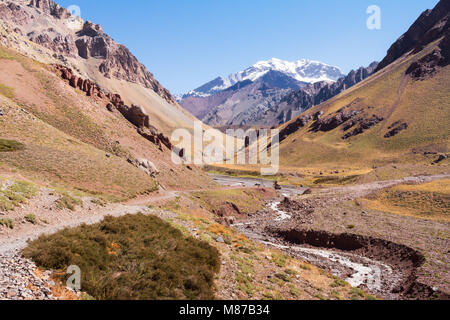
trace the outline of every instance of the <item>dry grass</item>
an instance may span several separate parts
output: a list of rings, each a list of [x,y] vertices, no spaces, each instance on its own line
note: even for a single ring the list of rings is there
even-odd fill
[[[1,83],[0,84],[0,94],[10,99],[14,98],[15,96],[14,88],[12,88],[8,86]]]
[[[6,227],[10,229],[14,229],[14,223],[12,219],[8,218],[0,218],[0,226],[2,226]]]
[[[32,224],[37,224],[37,219],[35,215],[33,214],[28,214],[24,216],[25,221],[26,221]]]
[[[368,196],[363,203],[370,209],[419,218],[443,221],[450,221],[450,180],[439,180],[424,184],[418,185],[400,185],[379,191]]]
[[[0,189],[0,210],[5,211],[9,211],[22,204],[24,204],[30,199],[36,195],[38,188],[34,185],[30,183],[22,181],[17,181],[4,189]]]
[[[254,213],[263,208],[265,204],[265,197],[261,191],[257,189],[231,189],[229,190],[215,190],[199,192],[195,192],[190,195],[191,199],[192,199],[200,204],[207,210],[211,212],[217,212],[222,208],[228,204],[231,204],[238,208],[241,213],[246,214]]]
[[[112,155],[108,158],[105,152],[71,137],[41,121],[33,118],[22,112],[18,106],[11,106],[6,115],[0,118],[0,136],[8,137],[8,140],[0,140],[0,148],[15,152],[0,152],[0,161],[9,168],[13,168],[32,180],[36,180],[50,185],[55,184],[65,189],[77,189],[93,195],[102,194],[117,199],[124,199],[151,192],[157,189],[157,184],[152,178],[130,164],[124,159]],[[20,144],[14,141],[20,140]]]
[[[66,192],[67,193],[62,193],[60,197],[56,202],[56,207],[61,210],[66,209],[73,211],[75,210],[77,206],[82,206],[82,201],[76,197],[73,196]]]
[[[11,140],[0,139],[0,152],[10,152],[20,150],[24,148],[24,145],[17,141]]]

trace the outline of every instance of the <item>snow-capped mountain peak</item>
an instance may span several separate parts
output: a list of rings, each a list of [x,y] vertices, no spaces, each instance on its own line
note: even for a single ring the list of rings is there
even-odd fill
[[[313,83],[321,81],[335,81],[344,76],[340,69],[317,61],[303,59],[293,62],[281,60],[282,59],[272,58],[272,59],[258,62],[251,67],[243,71],[233,75],[231,75],[232,79],[250,80],[255,81],[269,71],[273,70],[281,72],[299,81],[309,83]]]
[[[268,60],[260,61],[245,70],[232,74],[225,78],[219,77],[192,91],[184,96],[190,96],[205,97],[227,89],[239,82],[249,80],[253,82],[258,80],[270,71],[278,71],[298,81],[306,83],[314,83],[322,81],[326,81],[333,82],[344,76],[344,75],[338,67],[331,66],[318,61],[303,59],[293,62],[282,60],[277,58],[273,58]]]

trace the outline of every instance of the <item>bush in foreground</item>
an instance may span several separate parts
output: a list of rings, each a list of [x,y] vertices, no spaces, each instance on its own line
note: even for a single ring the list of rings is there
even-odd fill
[[[41,268],[64,271],[71,265],[79,266],[82,274],[81,281],[82,290],[97,299],[105,300],[128,299],[150,300],[157,299],[210,299],[214,297],[213,289],[214,275],[220,270],[220,262],[218,250],[204,242],[185,236],[178,230],[157,217],[138,214],[117,218],[107,217],[101,223],[64,230],[49,236],[43,236],[29,244],[24,251],[24,255],[34,260]]]

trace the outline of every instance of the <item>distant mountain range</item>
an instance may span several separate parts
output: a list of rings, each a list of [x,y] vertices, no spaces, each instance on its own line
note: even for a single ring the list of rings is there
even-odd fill
[[[291,93],[285,96],[277,106],[269,112],[265,114],[266,123],[273,125],[278,125],[289,121],[310,108],[328,100],[336,96],[345,90],[353,86],[369,77],[374,72],[378,65],[378,62],[373,62],[366,68],[361,66],[357,71],[353,70],[346,76],[341,78],[337,81],[332,83],[321,82],[309,85]]]
[[[312,83],[322,81],[334,81],[338,79],[343,75],[340,69],[317,61],[312,61],[303,59],[295,62],[285,61],[275,58],[265,61],[261,61],[242,71],[229,75],[227,78],[219,77],[180,97],[183,99],[191,96],[198,97],[204,97],[209,96],[227,89],[240,82],[248,80],[254,82],[261,78],[269,72],[276,71],[296,80],[299,82]]]
[[[267,61],[261,61],[243,71],[230,75],[226,78],[219,77],[188,93],[178,97],[179,102],[185,109],[204,122],[210,125],[219,127],[238,126],[256,126],[265,127],[278,125],[290,120],[301,112],[334,96],[368,77],[376,67],[376,63],[371,64],[368,68],[361,68],[345,76],[340,69],[317,61],[303,60],[289,62],[274,58]]]

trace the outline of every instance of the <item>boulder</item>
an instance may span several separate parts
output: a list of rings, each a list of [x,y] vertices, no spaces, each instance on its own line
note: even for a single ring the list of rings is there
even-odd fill
[[[311,131],[316,132],[320,131],[327,132],[332,130],[340,126],[340,125],[356,116],[359,112],[359,111],[347,109],[343,108],[332,115],[316,120],[311,129]]]
[[[147,159],[141,158],[136,160],[139,166],[141,166],[146,169],[153,173],[158,174],[159,172],[155,165],[150,161]]]
[[[433,163],[433,164],[437,164],[448,158],[448,156],[443,154],[444,155],[439,155],[438,159],[436,159]]]

